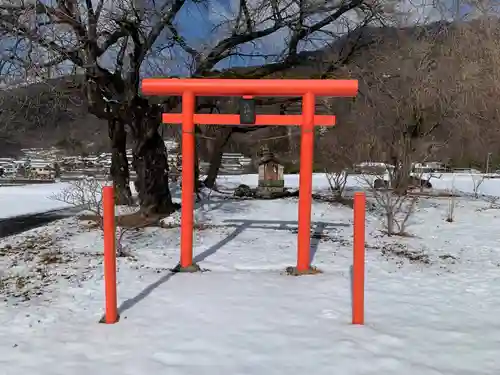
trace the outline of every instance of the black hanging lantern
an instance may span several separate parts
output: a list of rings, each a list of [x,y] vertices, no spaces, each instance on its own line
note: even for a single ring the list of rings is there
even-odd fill
[[[255,101],[253,97],[245,96],[240,99],[239,107],[240,117],[240,123],[247,125],[255,124],[256,120]]]

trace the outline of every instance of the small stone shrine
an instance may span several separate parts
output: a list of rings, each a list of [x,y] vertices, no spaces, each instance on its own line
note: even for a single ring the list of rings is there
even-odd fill
[[[270,197],[284,193],[284,167],[279,162],[267,146],[264,146],[261,151],[261,158],[259,162],[258,173],[258,187],[256,192],[257,196],[264,197]]]

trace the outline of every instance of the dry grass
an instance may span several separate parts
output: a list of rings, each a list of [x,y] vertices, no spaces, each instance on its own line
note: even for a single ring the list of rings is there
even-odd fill
[[[420,250],[413,250],[402,244],[389,244],[382,247],[381,252],[383,256],[387,259],[397,259],[401,260],[405,259],[412,263],[419,263],[429,265],[432,263],[429,255]]]
[[[460,195],[456,193],[448,192],[450,191],[438,190],[429,191],[409,191],[408,194],[410,196],[426,197],[435,198],[445,198],[456,197],[460,197]]]
[[[57,238],[42,232],[35,235],[23,237],[12,243],[0,247],[0,257],[3,276],[0,280],[0,297],[17,299],[27,301],[36,296],[40,296],[50,289],[52,284],[57,283],[60,279],[73,280],[84,277],[93,266],[90,266],[88,260],[79,265],[78,257],[95,257],[100,255],[64,252]],[[81,268],[77,273],[76,268]]]

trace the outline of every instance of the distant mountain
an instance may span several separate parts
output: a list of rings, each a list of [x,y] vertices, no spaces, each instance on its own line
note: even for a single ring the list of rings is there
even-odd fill
[[[106,146],[107,123],[88,113],[85,103],[85,97],[82,84],[83,76],[67,76],[27,85],[0,89],[0,149],[2,154],[17,154],[20,148],[41,147],[47,147],[57,145],[69,147],[79,147],[80,143],[92,145],[97,148]]]

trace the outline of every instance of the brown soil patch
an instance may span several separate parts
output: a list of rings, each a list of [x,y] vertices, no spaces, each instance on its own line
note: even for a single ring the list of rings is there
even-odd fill
[[[115,216],[115,221],[116,225],[125,228],[136,228],[155,227],[160,226],[160,220],[165,216],[161,215],[145,215],[140,212],[130,214]],[[80,221],[93,221],[97,222],[100,218],[94,214],[85,214],[78,217]]]
[[[304,271],[298,271],[296,267],[290,266],[285,269],[285,274],[291,276],[296,276],[311,275],[322,274],[323,272],[319,269],[313,266],[312,266],[308,269]]]

